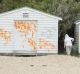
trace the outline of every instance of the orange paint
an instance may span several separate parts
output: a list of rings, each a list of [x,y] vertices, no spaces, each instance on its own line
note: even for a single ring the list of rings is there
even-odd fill
[[[26,25],[26,22],[22,21],[15,21],[15,25],[14,25],[17,30],[22,33],[26,34],[28,31],[28,25]]]
[[[44,47],[41,45],[39,45],[38,48],[41,49]]]
[[[38,48],[40,49],[44,48],[49,49],[53,49],[55,46],[51,43],[49,41],[45,41],[43,38],[39,38],[39,44]]]
[[[34,32],[32,30],[32,38],[34,38]]]
[[[34,50],[36,47],[35,41],[34,40],[34,36],[36,31],[36,27],[34,23],[35,22],[25,21],[15,21],[15,25],[14,26],[16,29],[17,30],[23,35],[21,36],[25,36],[25,39],[27,35],[31,34],[31,36],[27,41]]]
[[[28,26],[28,30],[32,32],[32,31],[36,31],[36,27],[35,24],[29,23]]]
[[[43,38],[39,38],[39,42],[44,42]]]
[[[31,34],[31,36],[27,41],[34,50],[36,49],[36,44],[34,39],[35,35],[35,33],[37,30],[36,31],[36,26],[33,22],[27,21],[15,21],[15,25],[14,25],[17,30],[22,33],[25,37],[26,39],[26,35]],[[53,49],[55,46],[49,41],[44,40],[46,39],[40,38],[37,40],[39,41],[39,45],[38,48],[43,49],[41,48],[49,49]]]
[[[20,32],[24,33],[25,34],[31,32],[36,31],[36,27],[35,24],[25,21],[15,21],[15,25],[14,25],[16,29]]]
[[[0,37],[2,37],[3,38],[5,42],[4,45],[8,44],[8,43],[10,40],[10,33],[4,29],[0,28]]]
[[[36,47],[36,44],[34,40],[30,38],[29,40],[28,38],[28,44],[29,42],[30,46],[32,46],[35,51]]]

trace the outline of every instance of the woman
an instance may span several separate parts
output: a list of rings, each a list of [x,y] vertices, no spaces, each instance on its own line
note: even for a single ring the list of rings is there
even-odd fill
[[[72,43],[74,40],[75,39],[68,36],[70,35],[66,34],[65,36],[64,43],[64,48],[66,48],[66,51],[67,55],[70,55],[72,47]]]

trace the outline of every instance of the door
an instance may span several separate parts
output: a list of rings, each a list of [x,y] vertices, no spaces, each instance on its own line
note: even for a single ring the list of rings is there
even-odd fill
[[[15,20],[14,23],[14,32],[15,38],[14,36],[15,40],[15,50],[21,50],[34,51],[35,53],[36,49],[36,35],[37,25],[37,21],[33,21],[21,20]]]

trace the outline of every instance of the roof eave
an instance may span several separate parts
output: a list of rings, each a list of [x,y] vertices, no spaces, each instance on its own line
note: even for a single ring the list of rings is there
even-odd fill
[[[20,8],[17,8],[13,10],[1,13],[0,16],[4,16],[10,13],[12,13],[18,10],[29,9],[29,10],[38,12],[42,14],[50,17],[50,18],[54,18],[58,20],[62,20],[62,18],[49,14],[35,9],[28,7],[24,7]]]

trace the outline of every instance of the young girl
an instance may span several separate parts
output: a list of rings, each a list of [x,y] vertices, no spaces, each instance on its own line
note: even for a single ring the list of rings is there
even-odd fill
[[[72,47],[72,43],[74,40],[75,39],[68,36],[70,35],[66,34],[65,36],[64,43],[64,48],[66,48],[66,51],[67,55],[70,55]]]

